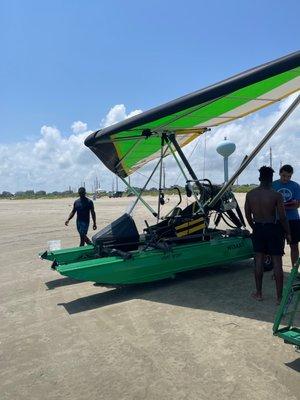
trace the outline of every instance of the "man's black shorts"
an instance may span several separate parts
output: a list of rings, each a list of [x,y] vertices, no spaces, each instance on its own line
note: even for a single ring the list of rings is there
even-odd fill
[[[253,248],[255,253],[263,253],[265,254],[282,256],[284,253],[284,249],[285,241],[283,229],[280,224],[270,223],[255,223],[253,231],[252,238]]]
[[[291,244],[298,244],[296,243],[300,242],[300,219],[298,220],[289,220],[289,223],[291,235]]]

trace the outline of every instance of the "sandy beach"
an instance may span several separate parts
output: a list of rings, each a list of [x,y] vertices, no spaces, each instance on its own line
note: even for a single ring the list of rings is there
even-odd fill
[[[252,260],[181,274],[175,279],[137,286],[118,288],[99,287],[87,282],[76,282],[51,270],[50,263],[38,259],[38,253],[46,249],[48,240],[61,240],[62,247],[74,247],[79,243],[74,220],[65,228],[64,222],[72,207],[73,199],[55,200],[0,200],[0,215],[2,227],[0,246],[1,349],[0,354],[0,374],[1,400],[39,400],[43,399],[104,400],[184,400],[218,399],[254,400],[296,400],[300,398],[300,354],[271,334],[275,311],[275,286],[270,273],[264,275],[264,302],[256,302],[249,296],[254,287]],[[94,201],[99,230],[116,218],[130,206],[134,198],[102,199]],[[150,223],[154,221],[149,212],[140,204],[134,215],[140,232],[145,225],[145,219]],[[285,275],[290,269],[289,249],[284,258]],[[170,209],[177,199],[171,197],[164,209]],[[157,202],[156,198],[147,198],[154,208]],[[243,206],[244,194],[238,194],[238,200]]]

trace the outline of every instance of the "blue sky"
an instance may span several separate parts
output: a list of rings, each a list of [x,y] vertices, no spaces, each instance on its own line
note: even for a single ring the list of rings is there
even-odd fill
[[[116,104],[124,104],[128,113],[137,109],[145,110],[231,76],[244,70],[298,50],[299,46],[299,25],[300,1],[189,1],[108,1],[50,0],[38,1],[2,0],[0,7],[0,45],[1,49],[0,84],[1,89],[0,104],[1,115],[0,132],[0,144],[10,146],[24,142],[39,141],[42,126],[58,127],[61,137],[69,137],[72,133],[71,126],[74,121],[83,121],[91,131],[98,129],[102,121]]]
[[[249,68],[297,50],[299,46],[299,25],[300,5],[299,1],[163,1],[83,1],[73,0],[29,1],[1,0],[1,58],[6,61],[1,63],[1,138],[4,142],[18,140],[28,135],[38,135],[41,125],[54,124],[66,132],[73,120],[80,119],[86,121],[92,129],[98,129],[100,121],[113,105],[123,103],[130,109],[147,109],[225,78]]]

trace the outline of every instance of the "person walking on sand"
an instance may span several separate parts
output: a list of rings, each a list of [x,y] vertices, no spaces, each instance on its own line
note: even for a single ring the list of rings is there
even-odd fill
[[[84,246],[84,244],[93,244],[87,236],[89,226],[90,218],[90,213],[93,221],[93,230],[97,230],[96,219],[96,214],[95,214],[93,201],[86,197],[86,191],[84,187],[80,187],[78,190],[79,198],[74,203],[73,208],[68,218],[65,222],[65,225],[68,226],[69,222],[74,216],[77,211],[77,219],[76,223],[78,232],[80,237],[80,246]]]
[[[298,183],[291,180],[292,175],[294,171],[292,165],[283,165],[279,171],[280,179],[273,182],[272,187],[278,192],[282,194],[287,217],[290,229],[291,235],[290,250],[292,266],[295,264],[299,257],[300,226],[300,220],[299,215],[298,208],[300,204],[300,187]]]
[[[245,214],[248,222],[253,231],[252,236],[253,247],[255,255],[255,277],[256,291],[252,295],[256,300],[263,301],[262,292],[262,285],[264,268],[263,263],[265,255],[269,254],[272,258],[277,296],[277,304],[281,301],[283,285],[282,257],[284,253],[284,238],[286,237],[288,244],[291,240],[289,227],[286,216],[282,195],[272,189],[273,169],[269,167],[264,166],[259,169],[259,176],[260,186],[247,193],[245,204]]]

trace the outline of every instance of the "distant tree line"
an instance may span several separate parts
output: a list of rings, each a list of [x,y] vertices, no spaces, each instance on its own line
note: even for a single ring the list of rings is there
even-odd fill
[[[0,195],[0,199],[26,199],[49,198],[57,198],[72,197],[76,197],[79,195],[72,190],[59,191],[47,192],[43,190],[36,191],[32,190],[27,190],[25,191],[19,191],[12,193],[8,191],[3,191]],[[246,184],[244,185],[233,185],[233,191],[240,193],[245,193],[258,186],[254,184]],[[179,186],[171,186],[171,187],[163,189],[164,193],[169,195],[177,193],[177,187],[183,195],[185,192],[185,187]],[[158,189],[154,187],[144,190],[144,195],[153,195],[153,196],[158,194]],[[122,192],[117,192],[121,194],[116,197],[126,197],[134,195],[133,191],[127,189]],[[113,197],[111,191],[101,191],[96,194],[97,198],[106,196]],[[140,193],[142,189],[139,187],[133,187],[136,193]],[[88,193],[88,195],[93,196],[93,193]]]
[[[255,188],[259,185],[255,184],[246,184],[244,185],[234,185],[233,187],[233,191],[239,193],[246,193]]]
[[[5,199],[27,199],[44,198],[65,197],[73,197],[77,196],[77,193],[75,193],[71,190],[68,190],[60,192],[59,191],[47,192],[43,190],[36,191],[32,190],[28,190],[24,191],[18,191],[14,193],[12,193],[8,191],[4,191],[0,194],[0,198]]]

